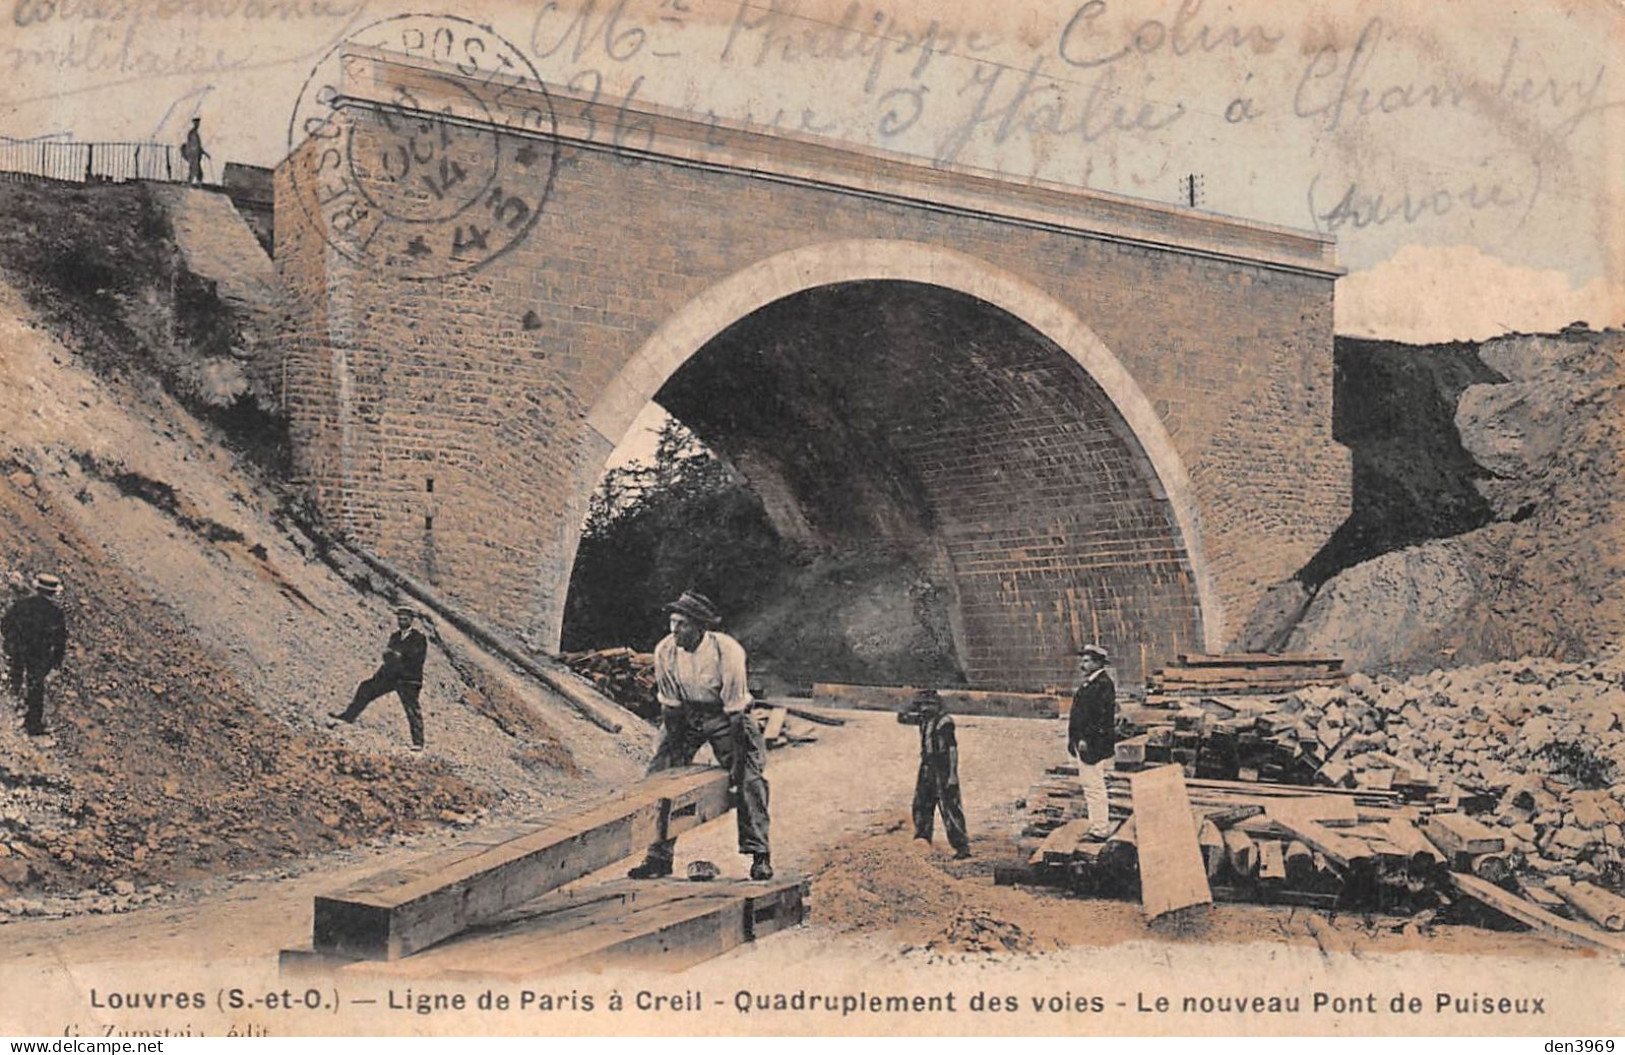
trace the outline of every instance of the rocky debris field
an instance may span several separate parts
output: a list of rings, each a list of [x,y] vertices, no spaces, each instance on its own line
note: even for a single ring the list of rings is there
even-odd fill
[[[1516,856],[1514,867],[1544,876],[1562,875],[1596,882],[1618,892],[1625,887],[1625,785],[1616,781],[1625,764],[1625,650],[1616,649],[1600,660],[1576,665],[1538,658],[1432,672],[1406,681],[1355,675],[1346,687],[1304,689],[1282,702],[1318,735],[1322,729],[1345,746],[1336,757],[1347,765],[1349,786],[1358,785],[1360,772],[1378,768],[1397,770],[1396,783],[1417,776],[1441,788],[1491,796],[1481,818],[1502,830]]]

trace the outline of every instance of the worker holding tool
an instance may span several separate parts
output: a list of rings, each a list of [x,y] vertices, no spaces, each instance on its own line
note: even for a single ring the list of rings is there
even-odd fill
[[[912,809],[916,839],[932,842],[935,812],[940,811],[945,831],[958,860],[972,857],[959,784],[957,740],[953,718],[946,713],[944,701],[935,689],[923,689],[916,694],[908,712],[900,713],[897,720],[905,723],[917,721],[920,728],[920,758]]]
[[[748,715],[753,700],[748,688],[745,650],[735,639],[716,630],[721,621],[711,601],[702,594],[686,590],[679,599],[666,605],[670,633],[654,649],[654,668],[663,732],[647,774],[690,764],[701,745],[709,743],[718,763],[731,771],[740,853],[753,855],[750,879],[765,880],[773,878],[769,841],[768,785],[764,775],[766,747],[759,725]],[[633,879],[661,878],[672,874],[675,838],[651,844],[642,863],[627,873]]]
[[[1078,686],[1073,696],[1068,727],[1068,752],[1077,759],[1085,798],[1090,837],[1103,840],[1109,833],[1109,806],[1105,778],[1106,771],[1112,767],[1115,755],[1116,702],[1114,685],[1106,670],[1108,654],[1101,645],[1090,643],[1079,649],[1077,655]]]

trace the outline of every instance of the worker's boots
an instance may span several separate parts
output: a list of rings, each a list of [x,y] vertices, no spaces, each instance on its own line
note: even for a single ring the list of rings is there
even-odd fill
[[[668,877],[672,874],[673,866],[671,861],[657,861],[646,859],[643,863],[630,869],[627,874],[629,878],[636,880],[644,880]]]
[[[764,881],[772,879],[774,874],[769,853],[763,852],[754,853],[754,858],[750,873],[750,880]]]

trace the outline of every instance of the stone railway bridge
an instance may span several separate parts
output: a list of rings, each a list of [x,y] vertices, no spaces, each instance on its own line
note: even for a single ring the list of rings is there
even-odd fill
[[[507,167],[500,178],[538,203],[528,234],[478,267],[437,278],[422,242],[406,254],[341,238],[345,217],[308,205],[330,139],[307,139],[277,170],[278,265],[297,305],[278,364],[301,477],[325,515],[359,542],[509,631],[556,648],[584,508],[609,455],[649,400],[658,401],[747,476],[783,535],[832,547],[879,544],[907,552],[949,591],[956,656],[972,686],[1032,687],[1066,682],[1075,645],[1097,638],[1113,649],[1122,681],[1185,651],[1223,649],[1268,587],[1294,574],[1349,512],[1349,453],[1332,439],[1334,244],[1317,235],[1060,186],[1026,184],[799,137],[696,122],[669,111],[619,112],[533,84],[508,84],[486,127],[459,118],[437,148],[469,172],[545,151],[552,164]],[[454,69],[370,51],[351,58],[340,109],[347,169],[319,198],[360,192],[384,202],[398,173],[364,159],[400,150],[402,84],[427,112],[469,88]],[[633,121],[637,150],[608,134]],[[526,106],[546,122],[510,119]]]

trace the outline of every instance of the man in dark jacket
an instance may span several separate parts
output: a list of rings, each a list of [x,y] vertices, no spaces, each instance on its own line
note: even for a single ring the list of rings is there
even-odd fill
[[[945,713],[944,702],[935,690],[925,689],[916,694],[911,706],[911,713],[899,714],[899,721],[917,720],[920,728],[920,758],[912,810],[916,839],[932,842],[935,812],[940,811],[947,836],[957,859],[969,858],[971,854],[957,771],[958,756],[955,726],[952,717]]]
[[[1079,649],[1077,666],[1080,682],[1074,694],[1069,718],[1068,750],[1078,761],[1092,838],[1104,838],[1110,831],[1105,771],[1112,766],[1115,754],[1116,701],[1114,684],[1106,672],[1107,651],[1098,644],[1088,644]]]
[[[402,703],[410,730],[413,751],[421,751],[424,747],[424,735],[419,700],[423,679],[423,667],[427,650],[427,641],[423,632],[413,626],[416,615],[415,609],[403,606],[396,609],[398,629],[390,636],[383,657],[383,663],[373,675],[358,686],[348,707],[342,712],[332,712],[329,717],[348,723],[354,723],[373,700],[394,691]]]
[[[59,576],[42,573],[35,578],[35,594],[16,600],[0,619],[0,636],[8,658],[11,689],[25,705],[25,732],[31,736],[44,736],[46,732],[43,716],[47,676],[59,666],[65,653],[67,634],[65,616],[54,600],[63,587]]]

